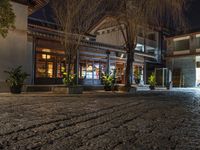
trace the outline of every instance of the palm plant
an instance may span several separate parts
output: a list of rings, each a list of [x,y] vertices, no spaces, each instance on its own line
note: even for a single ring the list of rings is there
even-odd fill
[[[22,71],[22,66],[20,66],[16,68],[11,68],[10,70],[4,71],[7,75],[8,73],[8,79],[7,77],[6,82],[10,87],[12,93],[21,93],[21,90],[25,80],[29,75],[30,74],[26,74],[28,73]]]
[[[107,74],[103,74],[102,76],[102,80],[104,85],[104,89],[107,91],[110,91],[112,87],[114,84],[115,79],[114,75]]]
[[[68,86],[74,86],[76,83],[75,79],[76,81],[76,74],[71,74],[67,75],[69,74],[64,70],[66,70],[63,66],[62,69],[62,73],[63,79],[63,83]]]
[[[141,73],[138,67],[136,69],[135,67],[134,75],[135,83],[138,84],[140,83],[141,77]]]
[[[156,82],[156,78],[155,73],[152,73],[148,79],[148,82],[150,86],[149,86],[151,90],[155,89]]]

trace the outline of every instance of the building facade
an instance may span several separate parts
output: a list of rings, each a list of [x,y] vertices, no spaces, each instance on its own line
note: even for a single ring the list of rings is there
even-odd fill
[[[62,36],[62,32],[55,29],[56,24],[52,21],[39,18],[33,14],[38,14],[45,6],[48,2],[44,0],[41,0],[33,5],[25,5],[16,1],[12,2],[15,14],[16,14],[16,28],[14,31],[10,31],[8,36],[4,39],[0,39],[1,45],[0,57],[1,65],[0,79],[1,85],[0,90],[6,89],[5,82],[6,77],[3,71],[10,67],[22,65],[25,71],[31,75],[26,84],[62,84],[62,79],[61,68],[66,66],[66,61],[64,49],[60,41]],[[79,84],[88,85],[101,85],[101,74],[109,70],[110,74],[116,71],[116,83],[123,84],[125,79],[126,53],[123,46],[124,42],[122,35],[118,26],[112,23],[112,16],[107,16],[102,18],[99,22],[92,27],[88,35],[82,35],[82,38],[79,50],[77,54],[77,59],[73,64],[72,71],[78,75],[79,79]],[[138,33],[137,44],[135,51],[135,59],[133,71],[137,69],[141,72],[141,84],[146,84],[148,76],[153,72],[156,67],[162,66],[163,48],[163,33],[158,30],[145,29],[145,33],[141,26],[141,32]],[[10,41],[14,42],[11,47]]]
[[[6,75],[4,72],[4,70],[6,70],[11,67],[15,67],[21,65],[23,65],[26,72],[30,72],[29,67],[31,65],[31,61],[29,61],[29,57],[30,59],[31,57],[28,51],[27,44],[27,28],[28,10],[28,6],[20,3],[12,2],[13,10],[16,16],[15,23],[15,30],[9,31],[9,32],[6,38],[4,38],[0,37],[0,70],[0,89],[5,90],[6,87],[5,82]]]
[[[200,33],[198,32],[194,32],[196,33],[192,33],[173,37],[167,38],[167,56],[166,58],[167,66],[171,71],[172,69],[172,79],[174,86],[179,87],[192,87],[199,86],[200,84]]]

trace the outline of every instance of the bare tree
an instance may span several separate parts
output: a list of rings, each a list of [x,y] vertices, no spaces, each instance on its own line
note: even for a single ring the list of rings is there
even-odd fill
[[[59,29],[63,32],[62,38],[60,39],[63,45],[65,50],[66,60],[68,65],[67,69],[68,79],[69,81],[69,76],[71,72],[71,65],[75,59],[76,57],[77,52],[80,46],[81,40],[83,39],[83,35],[88,31],[92,24],[95,19],[101,14],[103,9],[99,9],[102,0],[51,0],[51,5],[53,9],[55,14],[55,18],[58,24]]]
[[[186,5],[186,0],[120,0],[117,4],[117,0],[109,0],[112,1],[113,9],[116,10],[114,14],[117,23],[123,36],[125,42],[125,46],[124,46],[127,53],[126,73],[125,80],[125,85],[126,87],[130,87],[132,82],[131,76],[133,67],[134,57],[134,51],[136,47],[137,41],[137,36],[139,31],[142,25],[145,28],[156,27],[160,27],[164,25],[162,24],[179,27],[184,27],[185,23],[183,15],[184,9]]]

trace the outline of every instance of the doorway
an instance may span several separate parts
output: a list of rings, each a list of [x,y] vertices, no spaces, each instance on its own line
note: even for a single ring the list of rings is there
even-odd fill
[[[196,68],[196,86],[199,87],[200,87],[200,68]]]

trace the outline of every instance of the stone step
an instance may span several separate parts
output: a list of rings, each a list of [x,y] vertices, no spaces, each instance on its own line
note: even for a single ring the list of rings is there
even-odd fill
[[[52,91],[52,86],[50,85],[28,85],[25,87],[25,91],[28,92],[48,92]]]
[[[25,91],[28,92],[50,92],[55,88],[53,87],[64,86],[62,85],[28,85],[26,86],[25,87]],[[85,91],[100,90],[104,90],[104,86],[102,85],[83,85],[84,92]]]

